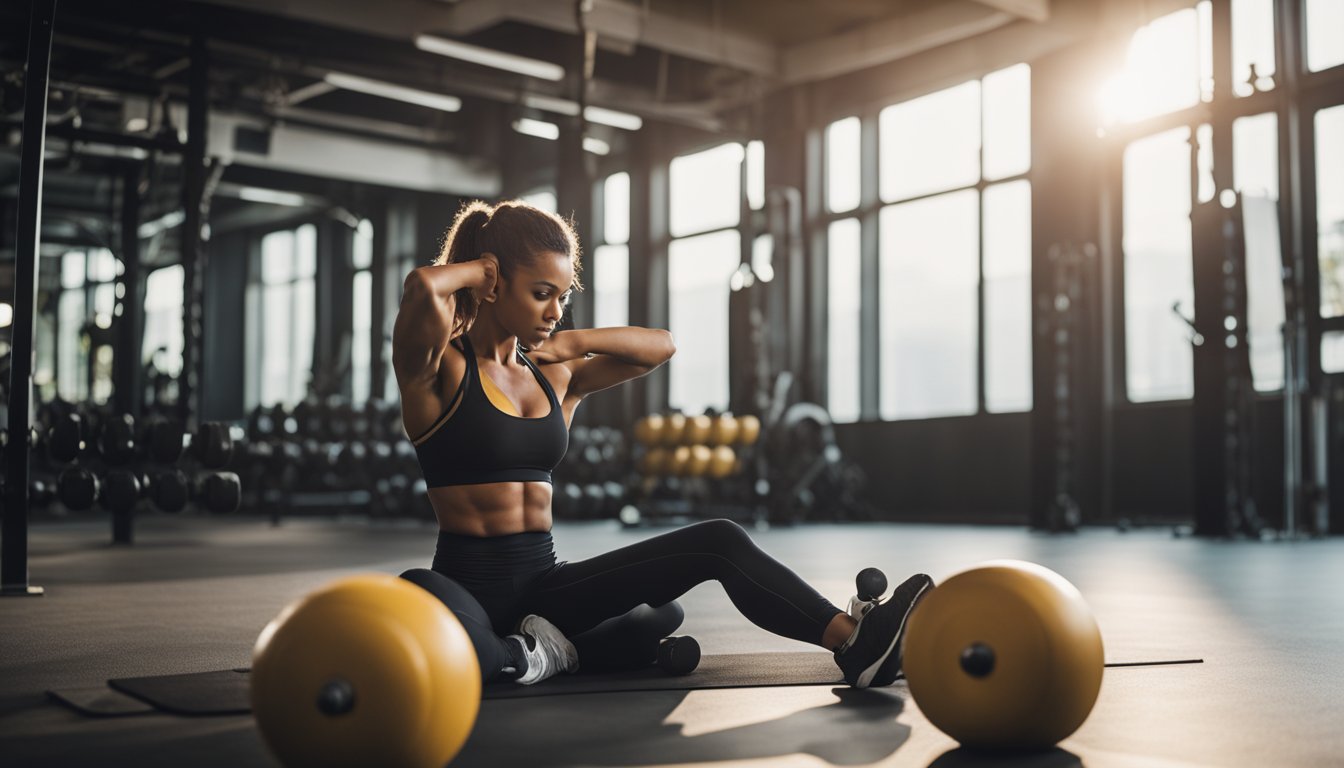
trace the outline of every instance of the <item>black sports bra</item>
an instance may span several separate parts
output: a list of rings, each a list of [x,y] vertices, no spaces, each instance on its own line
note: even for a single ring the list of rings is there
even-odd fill
[[[561,406],[549,382],[532,361],[520,352],[519,356],[531,370],[545,392],[551,407],[547,415],[531,419],[500,411],[485,392],[485,383],[469,339],[462,334],[463,353],[466,360],[465,374],[447,409],[425,433],[413,439],[422,472],[428,487],[522,481],[551,482],[551,472],[564,456],[568,443],[568,431]]]

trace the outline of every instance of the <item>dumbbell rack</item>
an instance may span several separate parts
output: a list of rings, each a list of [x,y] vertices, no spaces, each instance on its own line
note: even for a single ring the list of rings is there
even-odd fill
[[[762,474],[762,456],[758,444],[759,426],[755,427],[753,439],[744,444],[734,434],[720,435],[717,427],[706,427],[702,416],[697,428],[695,418],[677,414],[649,416],[637,425],[633,464],[640,470],[632,479],[627,490],[627,504],[620,510],[619,519],[624,526],[677,525],[709,519],[725,518],[757,527],[767,525],[768,517]],[[732,450],[731,469],[719,463],[711,473],[709,462],[717,460],[706,452]],[[717,418],[732,419],[732,415],[725,415]]]
[[[153,414],[138,427],[131,415],[97,407],[72,404],[57,400],[43,406],[28,445],[34,472],[29,495],[34,506],[58,501],[64,510],[78,512],[97,506],[111,513],[112,541],[118,544],[134,543],[134,516],[144,500],[166,514],[181,512],[191,500],[211,512],[236,511],[241,491],[238,477],[232,473],[211,471],[227,467],[232,455],[231,437],[227,425],[207,421],[192,435],[187,435],[178,420]],[[195,480],[189,479],[184,469],[191,470]]]

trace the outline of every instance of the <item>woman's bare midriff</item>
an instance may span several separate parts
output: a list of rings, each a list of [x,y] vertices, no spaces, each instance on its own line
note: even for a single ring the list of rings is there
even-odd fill
[[[428,489],[428,495],[433,505],[440,529],[450,533],[482,537],[499,536],[524,532],[546,532],[552,528],[551,504],[552,498],[552,485],[544,482],[502,482],[494,483],[448,486]]]

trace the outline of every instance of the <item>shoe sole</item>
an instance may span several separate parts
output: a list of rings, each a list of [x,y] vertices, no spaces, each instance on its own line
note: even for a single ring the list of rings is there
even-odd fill
[[[928,580],[913,597],[909,609],[905,612],[889,646],[874,662],[859,675],[854,687],[859,688],[869,688],[882,667],[892,654],[899,646],[904,634],[906,622],[916,606],[925,594],[933,585],[932,581]]]

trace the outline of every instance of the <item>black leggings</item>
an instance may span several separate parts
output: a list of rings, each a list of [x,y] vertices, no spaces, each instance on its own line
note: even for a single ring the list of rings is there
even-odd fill
[[[674,599],[707,580],[719,581],[738,610],[754,624],[773,633],[819,646],[828,623],[841,611],[783,565],[758,548],[741,526],[728,520],[712,520],[687,526],[580,562],[555,562],[550,533],[525,533],[487,539],[441,534],[433,569],[412,569],[401,576],[432,592],[454,612],[473,639],[484,681],[494,680],[510,661],[509,649],[500,636],[515,632],[519,620],[532,613],[546,618],[575,643],[583,671],[629,669],[654,663],[658,641],[677,629],[684,615]]]

